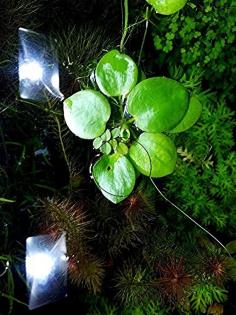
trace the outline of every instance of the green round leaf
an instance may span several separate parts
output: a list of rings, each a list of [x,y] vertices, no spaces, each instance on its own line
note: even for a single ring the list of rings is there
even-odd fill
[[[137,141],[130,147],[129,154],[132,162],[139,172],[147,176],[156,177],[162,177],[172,173],[175,169],[177,154],[175,146],[171,139],[165,135],[160,133],[142,133],[139,137]]]
[[[112,149],[111,145],[107,142],[105,143],[101,146],[100,151],[104,154],[109,155],[111,153]]]
[[[100,138],[102,137],[98,137],[94,139],[93,144],[94,149],[98,149],[102,146],[103,142],[104,141]]]
[[[174,133],[177,133],[182,132],[190,128],[196,123],[200,116],[202,111],[202,105],[196,96],[193,95],[190,99],[189,107],[187,112],[182,121],[173,129],[168,132]]]
[[[109,129],[108,129],[101,135],[101,139],[104,141],[109,141],[111,138],[111,133]]]
[[[132,191],[134,187],[135,183],[135,171],[131,163],[125,156],[121,156],[118,154],[111,155],[102,157],[93,165],[92,172],[95,182],[100,189],[103,195],[108,199],[114,203],[118,203],[127,197]]]
[[[153,6],[157,13],[165,15],[168,15],[176,13],[178,11],[183,8],[187,1],[188,0],[146,0],[149,4]]]
[[[77,136],[84,139],[91,139],[95,138],[99,136],[104,132],[106,127],[106,123],[109,119],[111,112],[110,106],[106,98],[99,92],[91,90],[86,90],[75,93],[64,101],[64,115],[67,125],[72,132]]]
[[[123,96],[127,95],[136,84],[138,77],[138,69],[135,63],[128,55],[122,54],[117,50],[112,50],[104,55],[99,62],[96,68],[95,77],[96,75],[96,81],[100,89],[105,95],[110,96]]]
[[[128,111],[135,119],[137,127],[144,131],[151,132],[161,132],[173,129],[183,118],[187,111],[189,104],[189,96],[187,91],[181,84],[174,80],[163,77],[152,77],[154,78],[147,79],[141,82],[133,89],[128,98]]]
[[[118,138],[120,135],[120,128],[115,128],[111,131],[111,135],[113,139]]]

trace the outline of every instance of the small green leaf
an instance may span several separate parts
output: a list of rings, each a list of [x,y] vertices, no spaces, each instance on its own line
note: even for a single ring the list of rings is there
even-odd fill
[[[157,13],[165,15],[168,15],[173,14],[177,12],[181,9],[183,8],[187,1],[188,0],[146,0],[149,4],[153,6]]]
[[[94,149],[99,149],[103,143],[103,139],[102,141],[101,137],[98,137],[94,139],[93,144]]]
[[[129,155],[134,165],[137,169],[141,173],[147,176],[156,177],[162,177],[172,173],[175,169],[177,154],[175,146],[171,139],[165,135],[160,133],[142,133],[139,137],[137,141],[130,147],[129,151]]]
[[[120,136],[120,128],[114,128],[111,132],[112,138],[114,138],[114,139]]]
[[[121,142],[121,143],[118,144],[116,151],[122,155],[126,155],[128,153],[128,149],[127,145]]]
[[[190,99],[189,107],[188,110],[183,119],[175,128],[169,131],[171,133],[177,133],[182,132],[190,128],[196,123],[200,116],[202,111],[202,105],[196,96],[193,95]]]
[[[101,139],[104,141],[109,141],[111,138],[111,134],[110,130],[107,129],[101,136]]]
[[[108,96],[126,96],[131,90],[137,82],[138,76],[138,69],[135,63],[128,55],[122,54],[117,50],[112,50],[104,55],[99,62],[96,68],[96,81],[101,92]]]
[[[115,139],[110,140],[109,142],[113,149],[115,151],[117,147],[117,140]]]
[[[64,102],[64,115],[67,125],[72,132],[77,136],[84,139],[93,139],[99,136],[104,132],[106,127],[106,122],[110,119],[111,110],[110,106],[106,98],[99,92],[91,90],[84,90],[74,94],[68,98]]]
[[[170,130],[179,124],[187,112],[189,104],[189,96],[187,91],[181,84],[174,80],[163,77],[156,77],[148,79],[141,82],[133,89],[128,98],[128,111],[135,119],[137,127],[144,131],[151,132],[161,132]]]
[[[233,255],[234,254],[236,254],[236,240],[234,240],[230,242],[226,245],[226,247],[229,252],[229,253]]]
[[[108,155],[111,153],[112,149],[111,145],[107,142],[105,143],[101,146],[100,150],[103,154]]]
[[[124,156],[120,156],[119,154],[112,154],[114,155],[105,156],[101,157],[95,164],[92,169],[92,172],[95,182],[100,189],[103,195],[108,199],[114,203],[118,203],[128,197],[133,190],[135,183],[135,171],[132,165],[128,159]]]

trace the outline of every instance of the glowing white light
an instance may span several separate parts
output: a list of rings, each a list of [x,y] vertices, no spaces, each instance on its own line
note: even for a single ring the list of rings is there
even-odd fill
[[[66,295],[68,260],[66,246],[66,236],[64,232],[56,240],[55,235],[50,234],[46,235],[40,235],[26,238],[26,272],[27,284],[29,291],[29,302],[28,306],[30,310],[32,310],[41,306],[58,300]]]
[[[55,75],[54,73],[51,79],[51,83],[52,85],[55,89],[59,89],[59,76],[56,72]]]
[[[32,81],[38,81],[42,79],[43,75],[43,69],[39,63],[35,61],[30,61],[32,62],[26,62],[22,63],[19,67],[19,79],[21,80],[28,79]]]
[[[26,258],[26,269],[28,276],[36,280],[41,281],[45,281],[48,277],[52,271],[55,263],[54,258],[48,253],[39,252],[31,255]]]

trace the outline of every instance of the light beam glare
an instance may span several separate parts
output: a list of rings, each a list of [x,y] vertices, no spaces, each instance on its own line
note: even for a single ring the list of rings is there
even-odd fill
[[[22,80],[29,79],[27,80],[33,81],[33,82],[42,80],[43,76],[43,69],[39,63],[35,61],[29,61],[31,62],[26,62],[22,63],[19,67],[19,79]]]
[[[43,282],[47,280],[53,269],[54,263],[54,259],[50,253],[38,252],[27,257],[26,260],[26,271],[29,277],[33,278],[39,281],[39,282]]]

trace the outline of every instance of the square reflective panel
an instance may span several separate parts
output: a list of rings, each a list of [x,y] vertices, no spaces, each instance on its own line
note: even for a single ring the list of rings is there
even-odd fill
[[[20,98],[38,101],[46,101],[51,98],[56,98],[63,99],[63,95],[60,91],[59,84],[59,75],[58,62],[54,47],[51,42],[43,35],[23,28],[19,28],[19,58],[18,63],[19,85]]]
[[[47,304],[52,303],[66,296],[67,286],[67,267],[66,244],[65,232],[58,238],[60,239],[55,240],[52,235],[41,235],[27,238],[26,243],[26,274],[27,284],[29,291],[29,309],[34,309]]]

